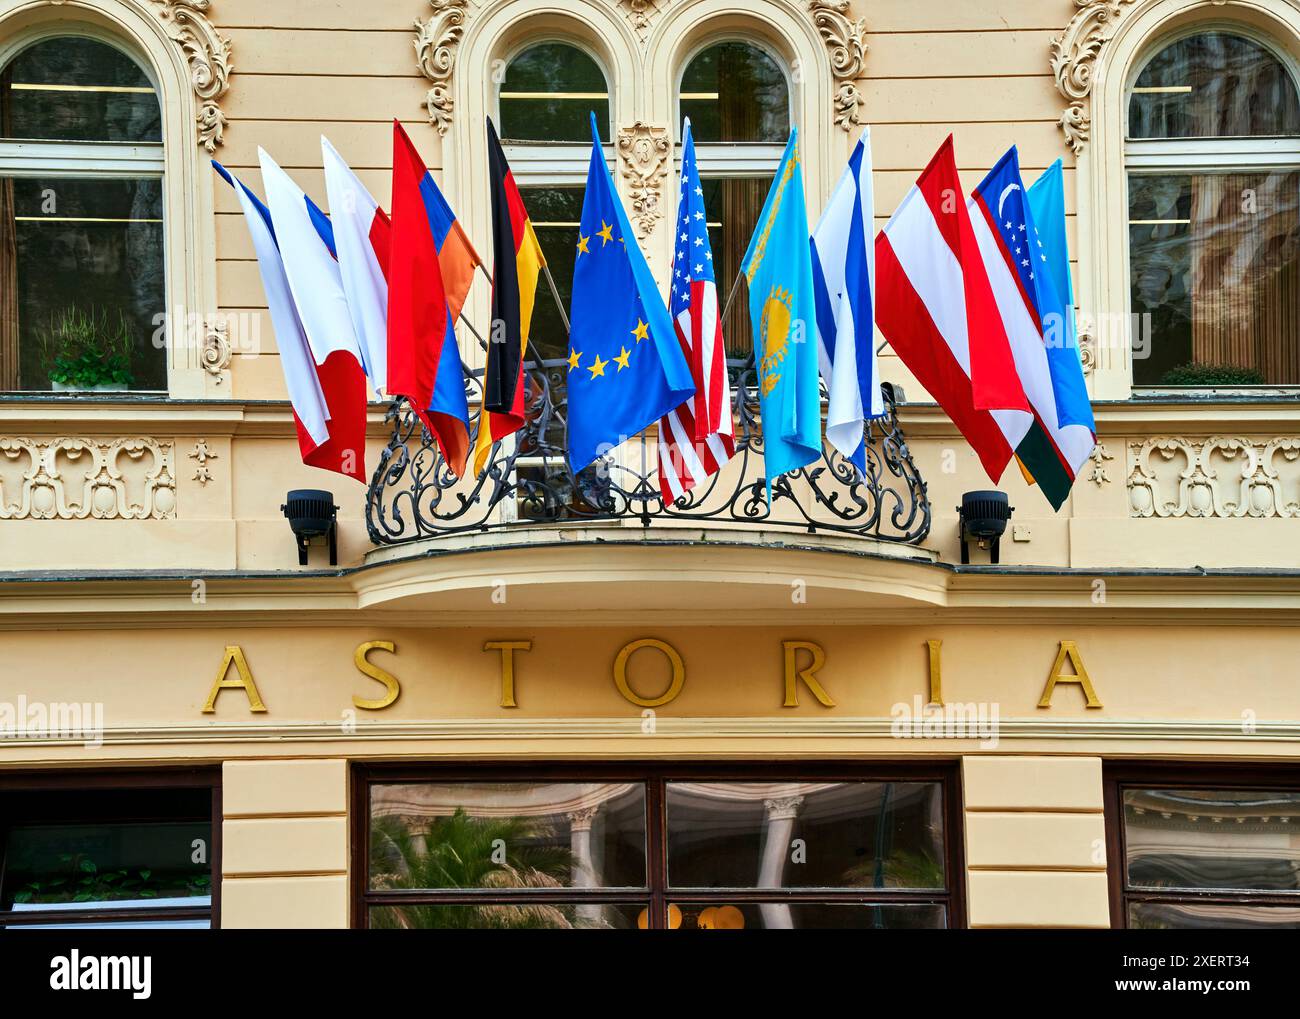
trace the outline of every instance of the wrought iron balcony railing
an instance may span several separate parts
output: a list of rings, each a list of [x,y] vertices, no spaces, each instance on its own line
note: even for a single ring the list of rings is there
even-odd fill
[[[920,543],[930,531],[931,512],[926,485],[914,463],[897,419],[895,389],[882,385],[886,415],[866,425],[866,478],[859,478],[853,466],[827,445],[819,462],[774,481],[770,506],[765,491],[756,375],[753,358],[729,363],[736,413],[735,456],[713,478],[666,506],[657,482],[657,439],[652,433],[632,439],[580,473],[571,472],[565,459],[565,360],[525,363],[527,425],[512,438],[495,445],[483,473],[458,479],[445,464],[435,441],[404,400],[394,401],[386,415],[393,431],[369,486],[366,515],[370,537],[376,544],[389,545],[436,536],[532,524],[618,520],[638,521],[642,526],[684,524],[734,525],[856,535],[889,542]],[[464,370],[471,408],[478,407],[482,389],[482,371]]]

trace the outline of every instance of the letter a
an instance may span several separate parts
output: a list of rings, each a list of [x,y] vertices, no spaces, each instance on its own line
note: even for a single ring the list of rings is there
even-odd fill
[[[243,689],[248,699],[250,713],[265,713],[267,709],[260,696],[250,669],[240,646],[227,646],[221,663],[201,713],[214,713],[216,700],[221,691],[227,689]],[[237,670],[238,678],[228,680],[227,676],[232,662]]]

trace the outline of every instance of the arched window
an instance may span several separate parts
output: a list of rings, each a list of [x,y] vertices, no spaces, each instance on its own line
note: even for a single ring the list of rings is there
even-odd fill
[[[94,38],[60,35],[40,39],[18,52],[0,71],[0,389],[34,391],[167,390],[167,359],[161,326],[165,309],[163,218],[163,154],[160,107],[153,82],[138,63],[119,48]]]
[[[720,300],[730,293],[785,145],[791,126],[789,81],[782,64],[765,49],[749,41],[731,40],[711,44],[694,55],[683,70],[678,98],[681,116],[690,118],[701,175]],[[734,300],[723,327],[728,356],[743,357],[752,349],[749,319],[744,300]]]
[[[1185,36],[1163,46],[1142,65],[1129,90],[1125,161],[1128,178],[1131,310],[1138,317],[1133,350],[1134,385],[1183,387],[1300,384],[1300,101],[1291,69],[1270,48],[1245,35],[1217,30]]]
[[[610,101],[605,71],[591,54],[565,41],[547,41],[528,46],[509,61],[501,84],[498,99],[500,133],[517,183],[566,308],[568,304],[591,136],[589,114],[594,111],[601,139],[610,140]],[[544,279],[540,282],[530,338],[530,357],[558,361],[566,356],[568,341],[560,313]]]

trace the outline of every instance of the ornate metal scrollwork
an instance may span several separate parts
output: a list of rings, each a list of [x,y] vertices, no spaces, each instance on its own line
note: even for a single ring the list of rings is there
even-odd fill
[[[513,439],[494,446],[484,470],[476,477],[457,478],[444,461],[434,440],[403,399],[393,402],[386,415],[393,432],[371,480],[365,514],[370,537],[376,544],[389,545],[441,535],[539,524],[636,518],[646,528],[656,523],[737,524],[854,535],[899,543],[920,543],[928,534],[932,518],[926,485],[913,461],[897,417],[895,392],[884,384],[886,414],[866,427],[866,477],[859,478],[853,465],[828,447],[819,462],[774,481],[770,506],[765,493],[756,373],[752,357],[729,365],[736,401],[736,452],[734,458],[705,483],[667,506],[660,493],[652,439],[635,438],[579,473],[570,470],[565,460],[565,360],[526,363],[526,425]],[[481,373],[464,371],[470,406],[477,407],[482,389]]]

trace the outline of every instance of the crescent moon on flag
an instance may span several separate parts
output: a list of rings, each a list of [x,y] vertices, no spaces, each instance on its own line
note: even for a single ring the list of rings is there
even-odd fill
[[[1003,208],[1006,200],[1013,191],[1020,190],[1020,185],[1014,182],[1009,184],[1002,192],[999,198],[998,213],[1000,217],[1003,213]]]

